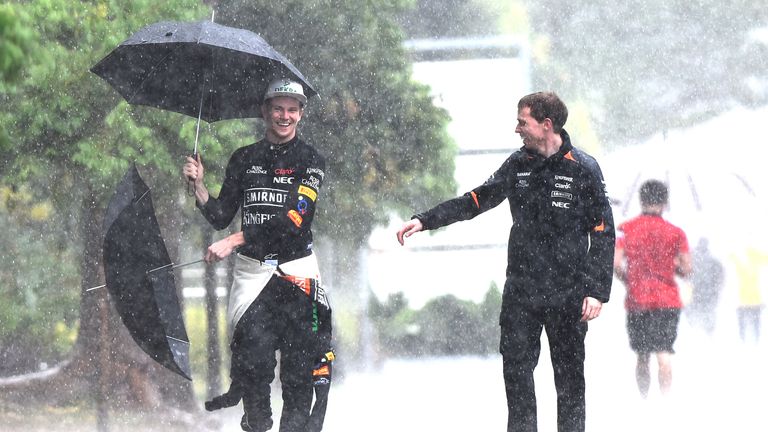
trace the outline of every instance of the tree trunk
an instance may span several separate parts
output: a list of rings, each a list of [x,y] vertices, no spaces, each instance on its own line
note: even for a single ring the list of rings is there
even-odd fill
[[[219,347],[220,340],[219,331],[219,309],[218,299],[216,291],[217,284],[216,271],[216,266],[212,265],[205,266],[204,278],[207,327],[207,397],[208,401],[221,393],[221,353]],[[208,226],[203,229],[203,253],[212,242],[214,229]]]

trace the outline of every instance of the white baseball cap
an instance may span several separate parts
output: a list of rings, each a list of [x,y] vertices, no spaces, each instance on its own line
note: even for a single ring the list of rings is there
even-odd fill
[[[303,90],[303,86],[299,83],[286,78],[281,78],[272,81],[268,86],[263,98],[264,102],[271,98],[282,96],[291,97],[299,101],[302,105],[306,105],[307,99]]]

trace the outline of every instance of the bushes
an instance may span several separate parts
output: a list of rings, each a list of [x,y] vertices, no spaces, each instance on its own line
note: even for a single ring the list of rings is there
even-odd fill
[[[479,304],[459,299],[452,295],[441,296],[430,301],[419,310],[414,310],[409,307],[403,293],[392,294],[384,303],[373,297],[369,308],[370,317],[378,334],[380,353],[385,356],[402,357],[461,355],[488,355],[498,351],[499,332],[498,319],[501,302],[501,294],[496,285],[492,284],[485,296],[484,300]]]

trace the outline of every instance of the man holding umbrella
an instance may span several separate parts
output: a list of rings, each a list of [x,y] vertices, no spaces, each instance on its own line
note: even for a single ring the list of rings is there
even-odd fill
[[[271,429],[270,384],[274,378],[276,362],[275,350],[280,350],[280,370],[284,405],[280,425],[280,432],[321,430],[324,412],[324,399],[330,379],[330,363],[333,359],[330,343],[330,309],[320,283],[318,264],[312,249],[311,226],[321,185],[324,179],[325,160],[316,150],[298,137],[297,126],[302,117],[307,99],[302,84],[289,79],[277,79],[268,84],[261,106],[261,113],[266,125],[265,138],[256,143],[237,149],[229,160],[220,194],[217,198],[211,197],[204,183],[204,166],[199,158],[188,157],[183,167],[183,175],[194,182],[197,207],[216,230],[227,228],[239,210],[241,214],[241,230],[210,245],[205,256],[206,263],[218,262],[236,251],[236,260],[228,310],[232,354],[231,375],[232,383],[229,392],[206,403],[206,408],[210,410],[236,405],[242,397],[244,408],[242,430],[262,432]],[[319,400],[312,409],[313,384]]]

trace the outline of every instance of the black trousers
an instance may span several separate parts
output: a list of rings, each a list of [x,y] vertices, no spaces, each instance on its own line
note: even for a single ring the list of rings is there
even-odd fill
[[[317,313],[308,296],[291,283],[274,276],[239,321],[231,345],[232,354],[231,375],[232,381],[242,390],[244,410],[249,423],[255,430],[266,429],[266,425],[271,425],[270,385],[275,376],[274,372],[277,362],[275,352],[280,351],[280,376],[283,404],[279,432],[306,432],[313,398],[313,380],[312,373],[315,362],[328,350],[328,342],[323,338],[318,337],[316,317]]]
[[[540,343],[542,328],[546,331],[548,337],[557,395],[558,432],[583,432],[585,428],[585,419],[584,342],[587,330],[587,323],[580,322],[581,304],[558,308],[538,307],[508,301],[502,310],[500,351],[503,359],[503,369],[508,409],[508,432],[537,432],[537,413],[534,378],[533,374],[540,355]]]

